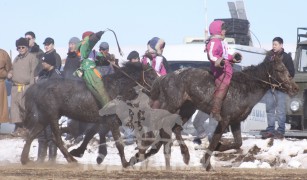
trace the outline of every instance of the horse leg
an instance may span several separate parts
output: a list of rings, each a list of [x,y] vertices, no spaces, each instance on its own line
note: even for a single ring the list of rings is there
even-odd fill
[[[206,168],[206,171],[209,171],[211,168],[210,159],[212,154],[217,147],[224,131],[228,125],[228,122],[222,121],[220,122],[219,122],[214,133],[211,141],[207,150],[202,158],[200,162],[201,162],[204,168]]]
[[[106,136],[106,135],[109,131],[109,128],[103,127],[101,126],[102,129],[99,130],[99,135],[100,141],[98,151],[98,157],[96,159],[97,164],[101,164],[106,156],[107,154]]]
[[[49,121],[51,126],[51,129],[53,133],[55,139],[55,143],[62,153],[66,159],[69,163],[73,162],[77,162],[77,160],[73,158],[73,156],[69,153],[65,147],[64,148],[63,142],[61,138],[60,130],[58,122],[58,119],[57,118],[53,118],[56,120],[53,120]]]
[[[44,130],[44,126],[38,123],[35,126],[28,135],[26,141],[26,142],[23,148],[21,156],[21,160],[20,158],[22,164],[24,165],[30,161],[29,158],[29,153],[31,144],[33,140],[37,137],[40,132]]]
[[[131,166],[139,162],[141,162],[151,156],[151,155],[146,154],[146,151],[150,145],[152,145],[154,141],[152,139],[156,138],[155,137],[154,133],[151,130],[150,132],[144,133],[140,132],[139,134],[142,134],[142,137],[141,137],[137,135],[137,145],[139,150],[134,156],[130,158],[129,163]],[[161,145],[162,147],[162,144]]]
[[[184,163],[188,165],[189,163],[190,157],[189,150],[183,139],[181,134],[182,128],[182,127],[178,125],[174,125],[176,126],[173,129],[173,131],[175,135],[177,141],[178,141],[181,151],[181,155],[182,153]]]
[[[81,145],[76,149],[71,150],[70,153],[73,156],[77,157],[81,157],[83,156],[88,144],[90,141],[98,131],[98,127],[99,127],[96,123],[96,125],[92,127],[86,131],[84,139]]]
[[[241,128],[241,124],[240,122],[238,123],[232,124],[231,126],[231,130],[234,137],[234,142],[233,142],[229,144],[222,144],[220,141],[219,143],[215,150],[218,151],[225,151],[231,149],[239,149],[242,145]]]
[[[121,138],[120,131],[119,126],[120,128],[119,122],[121,121],[117,118],[115,119],[111,119],[111,123],[109,127],[111,127],[112,136],[113,136],[117,149],[118,149],[121,160],[122,166],[125,168],[129,166],[129,163],[126,161],[125,156],[124,149],[124,145],[122,144],[124,144]]]
[[[171,149],[172,143],[171,134],[166,133],[162,128],[160,131],[160,135],[162,139],[161,139],[163,143],[164,147],[164,155],[165,159],[166,169],[170,169],[170,163],[171,153]]]

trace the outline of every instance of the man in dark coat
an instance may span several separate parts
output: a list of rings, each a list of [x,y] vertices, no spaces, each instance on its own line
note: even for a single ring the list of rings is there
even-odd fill
[[[38,139],[38,155],[37,162],[41,163],[44,162],[45,158],[47,154],[47,147],[49,147],[49,162],[55,162],[57,154],[57,147],[53,140],[53,137],[50,124],[39,134]],[[42,64],[43,70],[39,73],[38,84],[42,81],[46,81],[50,79],[58,78],[62,78],[60,71],[56,68],[55,69],[56,64],[56,60],[54,55],[51,53],[47,54],[44,54],[43,58],[42,59]]]
[[[287,94],[279,90],[273,89],[275,90],[271,89],[267,91],[267,92],[264,96],[261,101],[265,103],[266,105],[267,118],[268,126],[266,130],[262,135],[262,139],[271,138],[284,139],[286,116],[286,104]],[[272,50],[268,52],[266,56],[264,61],[274,61],[275,57],[280,58],[281,58],[284,64],[288,70],[291,77],[293,78],[295,74],[295,71],[293,61],[291,56],[285,52],[284,53],[283,43],[283,39],[279,37],[275,37],[273,40],[272,45]],[[275,121],[279,122],[278,123],[278,127],[276,131],[275,129]]]
[[[77,76],[74,76],[73,74],[80,66],[81,61],[80,54],[78,54],[77,50],[77,46],[80,42],[80,39],[76,37],[72,37],[69,41],[69,46],[67,56],[65,63],[65,65],[63,71],[63,77],[66,79],[81,80],[83,79]]]
[[[34,32],[30,31],[29,31],[25,33],[25,38],[28,39],[29,43],[29,52],[35,54],[37,58],[39,61],[34,73],[34,76],[37,77],[38,77],[38,73],[43,69],[42,66],[42,58],[44,53],[37,43],[35,42],[36,38],[36,36]]]
[[[44,42],[43,41],[44,47],[46,52],[44,53],[49,54],[53,54],[55,56],[56,60],[56,65],[55,67],[59,70],[61,70],[61,66],[62,62],[60,55],[58,54],[54,48],[54,43],[55,43],[53,38],[47,37]]]

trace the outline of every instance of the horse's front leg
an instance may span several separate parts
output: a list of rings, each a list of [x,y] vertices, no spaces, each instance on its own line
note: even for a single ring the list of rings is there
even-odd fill
[[[171,151],[171,147],[173,143],[171,137],[171,132],[170,134],[166,133],[162,128],[160,131],[161,141],[163,142],[164,148],[164,155],[165,159],[166,169],[170,169],[170,165]]]
[[[181,155],[182,153],[184,163],[188,165],[189,163],[190,157],[189,150],[183,139],[181,134],[182,128],[181,126],[177,125],[175,125],[175,128],[174,126],[173,131],[176,137],[177,142],[178,141],[181,151]]]
[[[112,136],[113,136],[117,149],[118,149],[121,160],[122,166],[125,168],[129,166],[129,164],[126,160],[124,150],[124,144],[122,139],[121,138],[120,131],[119,127],[120,127],[118,122],[120,121],[117,119],[112,119],[112,122],[110,122],[109,127],[111,127]]]
[[[224,144],[220,142],[219,143],[215,150],[218,151],[225,151],[231,149],[239,149],[242,145],[241,128],[241,123],[236,123],[231,125],[231,130],[234,138],[234,142],[233,142],[229,144]]]
[[[21,156],[21,162],[24,166],[26,164],[30,161],[29,159],[29,155],[30,147],[32,142],[44,128],[44,126],[38,123],[35,126],[28,135],[26,139],[26,142],[23,148]]]
[[[70,153],[73,156],[77,157],[81,157],[83,156],[88,144],[90,141],[98,131],[98,127],[99,127],[96,123],[96,125],[86,130],[85,136],[83,141],[81,145],[76,149],[71,150]]]
[[[131,166],[139,162],[141,162],[143,161],[152,155],[151,153],[152,153],[154,148],[152,147],[149,154],[147,153],[146,152],[149,147],[149,146],[153,145],[154,139],[155,139],[155,135],[154,135],[153,131],[146,132],[146,133],[143,131],[139,131],[136,136],[137,142],[137,146],[139,150],[133,157],[132,156],[129,162]],[[160,148],[162,146],[162,142],[161,144]]]
[[[98,151],[98,157],[96,159],[97,164],[101,164],[106,156],[107,154],[106,136],[106,135],[109,131],[110,129],[102,125],[100,125],[99,134],[100,141]]]
[[[50,125],[55,139],[55,143],[62,153],[66,159],[69,163],[73,162],[77,162],[77,160],[73,158],[73,157],[67,150],[64,146],[63,142],[61,138],[60,130],[57,118],[54,118],[54,120],[50,121]]]
[[[220,121],[222,122],[219,122],[214,133],[211,141],[208,148],[205,153],[200,162],[201,162],[204,168],[208,171],[212,168],[211,166],[210,159],[214,151],[217,147],[224,131],[227,127],[228,126],[228,122]]]

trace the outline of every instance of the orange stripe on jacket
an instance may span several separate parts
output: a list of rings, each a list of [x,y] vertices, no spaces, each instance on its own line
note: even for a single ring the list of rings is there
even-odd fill
[[[98,77],[101,79],[102,79],[102,77],[99,71],[95,68],[93,70],[94,72],[97,76]]]

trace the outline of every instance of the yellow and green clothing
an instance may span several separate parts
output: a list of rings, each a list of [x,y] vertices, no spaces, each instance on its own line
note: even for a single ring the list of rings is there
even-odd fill
[[[102,34],[98,32],[84,38],[83,41],[79,44],[79,48],[81,55],[81,60],[82,60],[80,68],[83,72],[82,78],[83,78],[87,86],[92,93],[99,102],[102,107],[107,103],[109,102],[109,97],[105,90],[101,75],[100,74],[96,68],[94,51],[92,51],[92,50],[95,45],[100,39]]]

